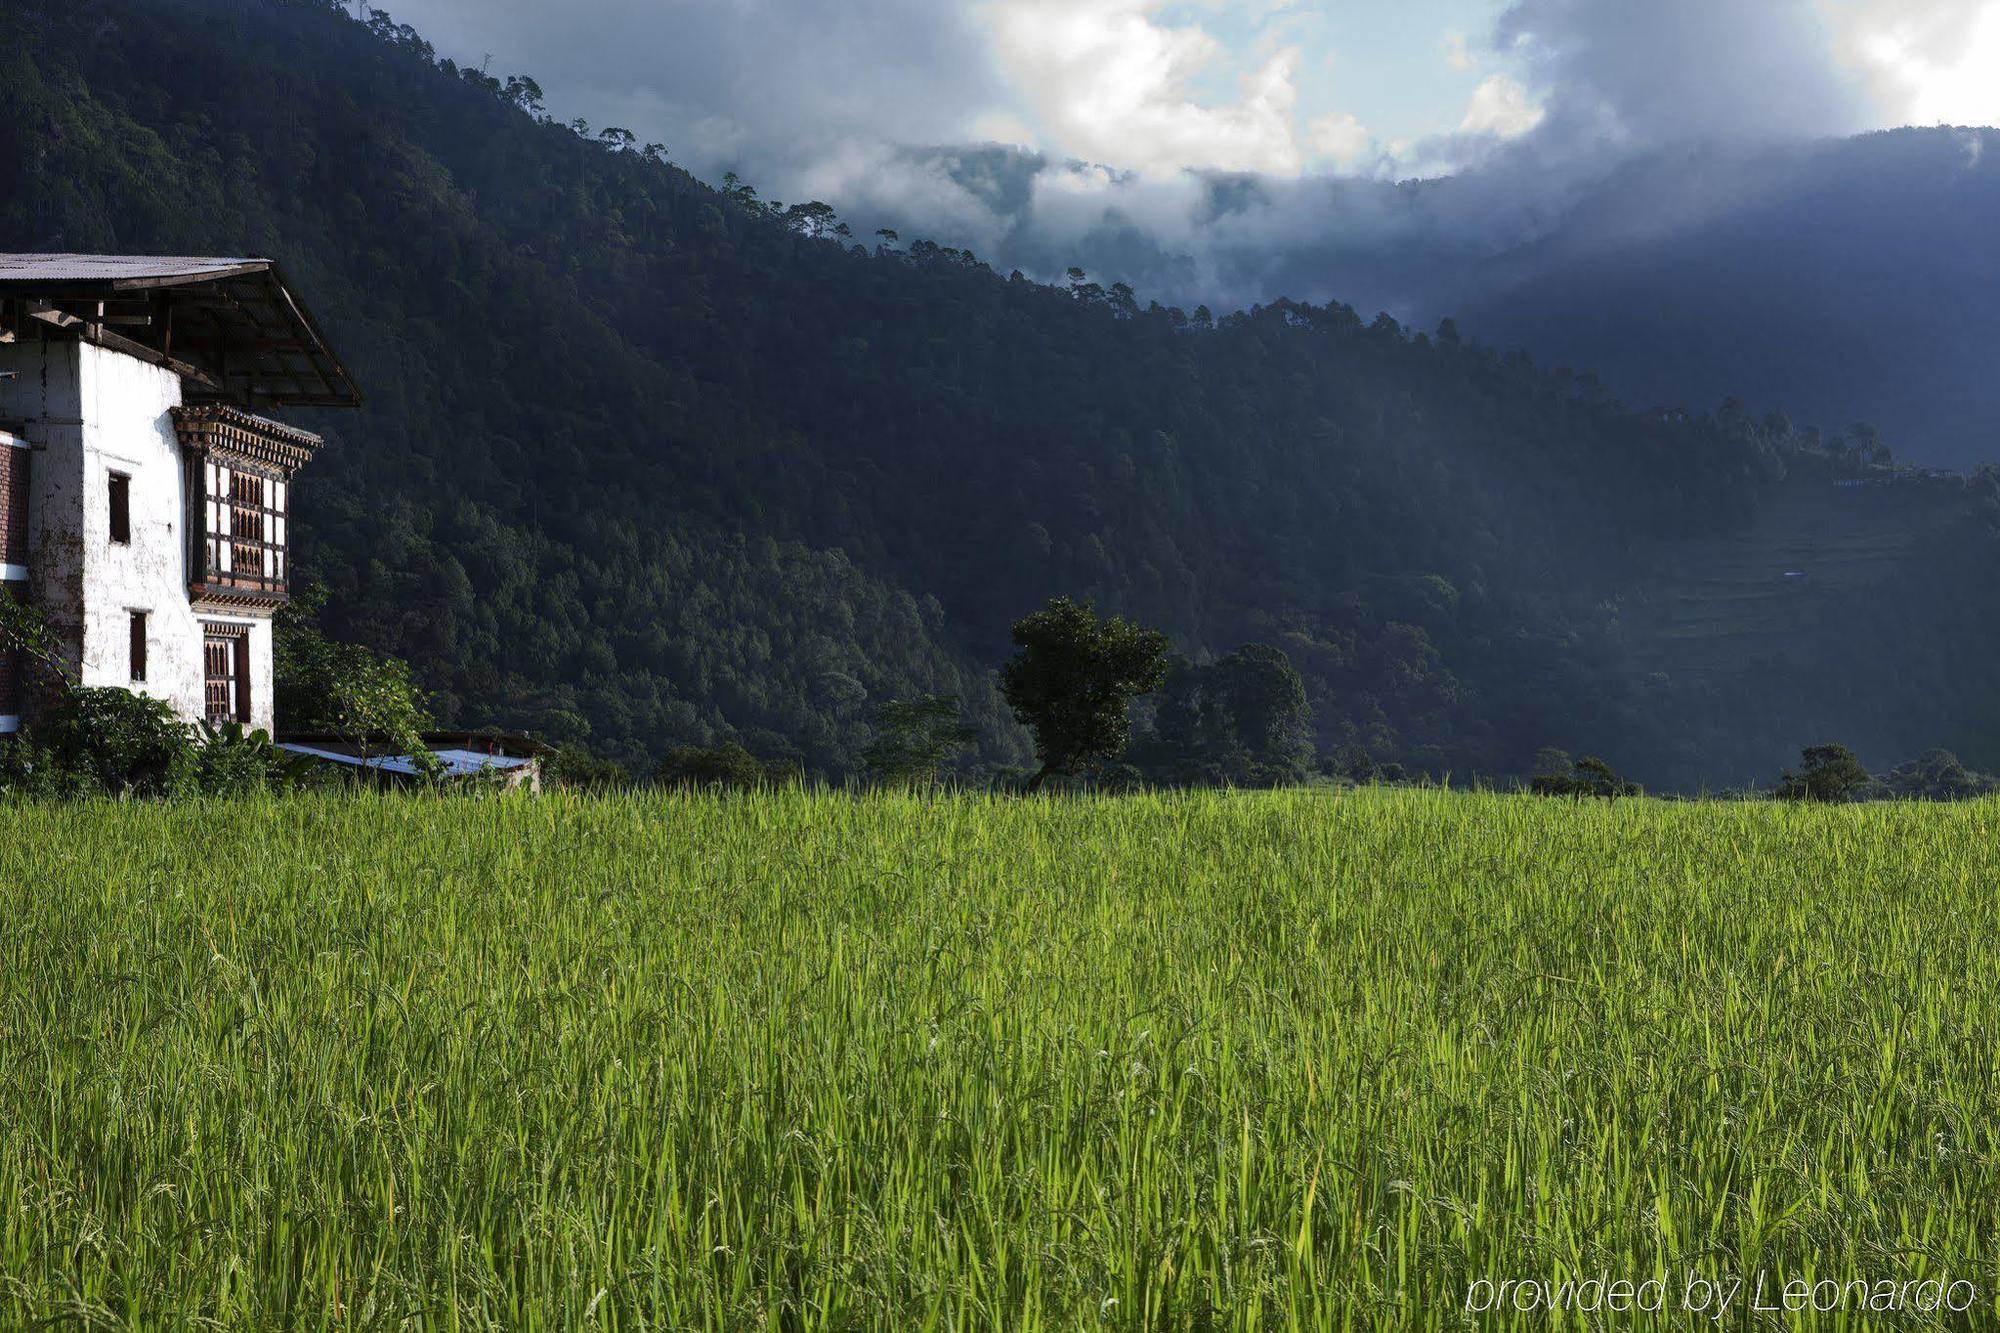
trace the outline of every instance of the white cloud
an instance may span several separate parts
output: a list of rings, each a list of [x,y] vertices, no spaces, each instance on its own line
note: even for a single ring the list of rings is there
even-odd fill
[[[2000,124],[2000,2],[1981,5],[1944,5],[1935,10],[1889,8],[1880,13],[1868,8],[1854,25],[1854,47],[1875,67],[1886,85],[1883,93],[1900,112],[1899,118],[1916,125],[1946,124],[1983,127]]]
[[[2000,119],[2000,0],[1685,0],[1643,5],[1584,0],[1514,0],[1499,24],[1496,44],[1513,58],[1549,113],[1550,128],[1573,145],[1606,141],[1633,147],[1680,141],[1781,141],[1839,135],[1906,124],[1975,123]]]
[[[1524,88],[1507,75],[1495,74],[1482,81],[1473,94],[1459,127],[1460,133],[1489,135],[1504,139],[1514,138],[1533,130],[1544,120],[1544,109],[1532,101]]]
[[[1218,105],[1203,104],[1192,91],[1194,80],[1228,60],[1225,46],[1199,25],[1169,26],[1155,20],[1162,0],[992,0],[984,9],[997,62],[1022,103],[1021,112],[1039,127],[1044,149],[1148,172],[1206,169],[1297,175],[1305,164],[1295,127],[1297,47],[1284,47],[1241,78],[1238,99]]]
[[[1317,155],[1339,170],[1352,170],[1373,155],[1375,150],[1374,137],[1356,116],[1348,113],[1318,118],[1307,127],[1308,142]]]

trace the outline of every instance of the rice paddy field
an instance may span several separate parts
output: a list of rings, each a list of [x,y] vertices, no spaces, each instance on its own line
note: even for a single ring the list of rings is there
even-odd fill
[[[737,799],[323,797],[231,803],[0,808],[0,1327],[818,1329],[1863,1328],[1994,1326],[2000,1283],[2000,805],[1807,809],[1748,804],[1568,803],[1430,791],[1025,801],[784,793]]]

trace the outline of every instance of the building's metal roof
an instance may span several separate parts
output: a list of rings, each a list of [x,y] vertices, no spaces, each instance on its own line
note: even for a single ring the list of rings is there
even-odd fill
[[[247,407],[356,406],[361,393],[274,261],[262,258],[84,255],[66,254],[0,254],[0,342],[29,332],[74,337],[166,367],[183,377],[189,402],[227,402]]]
[[[413,757],[406,755],[385,755],[367,756],[340,752],[292,742],[280,742],[276,748],[289,752],[351,767],[406,776],[416,776],[421,770]],[[469,777],[487,773],[509,772],[533,766],[536,759],[484,753],[460,749],[432,750],[446,777]]]
[[[239,274],[268,270],[269,260],[243,258],[65,254],[0,254],[0,283],[105,282],[154,286],[178,282],[208,281]]]
[[[477,731],[434,731],[421,733],[418,738],[433,751],[456,749],[521,758],[541,758],[557,754],[555,747],[527,736],[489,729]],[[398,753],[397,742],[386,734],[346,734],[330,732],[288,732],[278,737],[281,742],[344,753],[365,755]]]

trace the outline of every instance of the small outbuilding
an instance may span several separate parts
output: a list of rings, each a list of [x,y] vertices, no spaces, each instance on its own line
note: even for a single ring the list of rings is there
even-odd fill
[[[421,738],[447,781],[486,782],[507,789],[541,790],[543,763],[555,753],[553,747],[524,736],[488,733],[442,732],[426,734]],[[416,757],[385,737],[322,735],[288,735],[277,742],[283,751],[339,767],[386,785],[405,785],[421,779],[425,768]]]

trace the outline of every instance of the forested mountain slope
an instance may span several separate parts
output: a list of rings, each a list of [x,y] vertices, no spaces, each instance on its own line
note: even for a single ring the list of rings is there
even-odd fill
[[[299,487],[303,557],[333,588],[338,630],[412,659],[454,721],[516,724],[636,760],[674,745],[731,738],[835,776],[853,771],[876,702],[921,691],[964,694],[994,766],[1026,758],[991,684],[1009,621],[1056,592],[1084,596],[1164,628],[1194,657],[1257,640],[1280,645],[1308,679],[1321,747],[1457,774],[1519,772],[1543,743],[1605,753],[1648,780],[1689,785],[1767,774],[1800,744],[1838,736],[1883,763],[1946,741],[1986,764],[2000,759],[1992,666],[1992,486],[1935,482],[1942,511],[1868,583],[1735,667],[1684,674],[1661,663],[1625,609],[1649,602],[1680,543],[1731,539],[1786,491],[1874,473],[1845,451],[1809,450],[1783,421],[1630,414],[1583,377],[1346,310],[1279,303],[1209,325],[1116,291],[1040,287],[929,243],[864,251],[811,212],[785,219],[632,148],[588,139],[534,114],[532,91],[442,64],[413,32],[358,22],[319,0],[17,0],[0,14],[0,248],[273,254],[287,265],[370,396],[363,411],[308,422],[335,442]]]
[[[1713,148],[1659,154],[1628,164],[1595,187],[1548,238],[1489,263],[1479,276],[1480,296],[1460,293],[1454,305],[1469,328],[1554,358],[1588,358],[1615,391],[1640,404],[1714,403],[1729,395],[1782,406],[1800,421],[1841,429],[1858,420],[1873,423],[1903,453],[1925,463],[1964,469],[2000,460],[2000,377],[1992,373],[1992,349],[2000,339],[2000,245],[2000,143],[2000,132],[1942,128],[1903,130],[1754,152]]]
[[[1589,364],[1614,394],[1633,404],[1710,408],[1732,395],[1832,430],[1872,422],[1907,461],[1962,470],[2000,460],[2000,378],[1991,374],[1989,349],[2000,342],[2000,246],[2000,129],[1938,126],[1800,142],[1717,139],[1635,147],[1518,141],[1454,175],[1409,181],[1368,175],[1281,182],[1241,173],[1190,173],[1179,185],[1195,194],[1188,217],[1160,224],[1142,186],[1102,163],[1085,169],[1115,183],[1089,203],[1090,225],[1041,205],[1069,167],[1025,147],[955,145],[915,151],[912,163],[958,190],[984,236],[1004,236],[1005,262],[1052,274],[1073,263],[1192,303],[1222,290],[1260,301],[1278,292],[1387,310],[1426,329],[1448,315],[1486,342],[1526,348],[1546,364]],[[898,224],[892,190],[870,189],[869,207]]]

